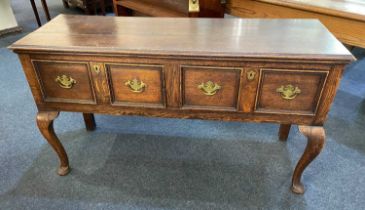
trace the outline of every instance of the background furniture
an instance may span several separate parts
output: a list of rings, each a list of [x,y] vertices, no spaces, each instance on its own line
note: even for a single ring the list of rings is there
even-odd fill
[[[227,12],[233,15],[248,18],[314,18],[318,19],[342,42],[348,45],[365,48],[365,1],[361,0],[229,0],[227,4]]]
[[[38,26],[41,26],[42,25],[40,19],[36,5],[34,0],[30,0],[33,11],[36,18],[36,19]],[[47,20],[47,21],[51,20],[51,19],[48,8],[46,1],[47,0],[41,0],[42,6],[46,16]]]
[[[21,28],[19,27],[14,15],[11,7],[10,0],[3,0],[1,1],[0,2],[0,12],[1,16],[0,21],[0,36],[7,34],[21,31]]]
[[[219,0],[113,0],[114,12],[116,16],[139,15],[144,15],[158,17],[220,17],[224,17],[224,10],[225,1]],[[195,9],[199,7],[199,10]]]
[[[111,0],[62,0],[65,8],[69,8],[70,6],[75,7],[77,7],[83,10],[87,14],[97,14],[97,9],[100,8],[102,16],[106,14],[106,7],[111,6]]]
[[[294,171],[292,179],[292,190],[296,193],[304,193],[304,188],[300,181],[303,171],[320,152],[325,141],[324,123],[335,95],[344,68],[353,58],[346,48],[332,36],[318,20],[255,20],[235,19],[141,18],[130,18],[60,15],[45,27],[30,34],[15,43],[10,47],[18,54],[38,109],[37,122],[40,131],[57,153],[61,163],[58,171],[58,175],[66,175],[70,170],[67,155],[52,126],[60,111],[83,112],[87,129],[94,130],[95,124],[92,113],[123,115],[138,115],[183,118],[214,119],[214,120],[268,122],[282,124],[278,135],[282,141],[287,139],[291,124],[298,124],[300,131],[308,138],[308,144]]]

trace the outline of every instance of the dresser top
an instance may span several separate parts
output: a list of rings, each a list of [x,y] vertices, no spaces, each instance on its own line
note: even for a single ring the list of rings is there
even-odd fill
[[[160,18],[126,17],[83,16],[73,15],[59,15],[50,22],[11,45],[9,48],[18,51],[77,52],[96,54],[100,53],[113,54],[163,55],[224,57],[233,58],[241,57],[256,58],[279,58],[340,60],[346,62],[353,60],[353,56],[318,20],[302,19],[248,19],[234,18],[218,19],[196,18]]]

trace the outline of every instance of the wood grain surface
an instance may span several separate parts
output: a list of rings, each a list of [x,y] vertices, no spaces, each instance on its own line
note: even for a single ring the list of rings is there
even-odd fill
[[[318,19],[342,42],[346,44],[365,48],[365,18],[364,14],[365,10],[363,10],[365,3],[360,0],[351,0],[347,1],[343,0],[327,0],[323,1],[311,0],[306,1],[300,0],[229,0],[226,8],[226,12],[232,15],[245,18],[273,18],[286,19],[291,18]],[[328,2],[324,6],[323,2]],[[348,6],[343,6],[344,3]],[[328,9],[329,7],[333,9]]]
[[[325,59],[352,60],[353,58],[350,52],[317,20],[256,20],[234,18],[230,19],[155,18],[131,17],[109,17],[89,16],[59,15],[46,25],[18,41],[9,48],[16,50],[44,50],[56,52],[76,52],[122,54],[133,55],[137,54],[158,55],[182,55],[226,57],[276,57],[310,59]]]

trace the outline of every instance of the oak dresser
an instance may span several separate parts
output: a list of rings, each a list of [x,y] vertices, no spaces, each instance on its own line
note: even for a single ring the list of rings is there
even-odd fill
[[[66,175],[70,169],[67,155],[53,128],[53,123],[60,111],[83,112],[87,130],[95,129],[93,113],[120,115],[136,115],[233,121],[247,121],[276,123],[280,124],[279,139],[286,141],[292,123],[299,125],[300,132],[308,138],[307,146],[294,171],[292,179],[292,192],[303,193],[305,189],[301,183],[301,176],[305,168],[320,152],[325,142],[325,132],[323,126],[333,100],[345,66],[354,59],[345,47],[317,20],[309,20],[289,19],[285,20],[235,19],[146,18],[140,17],[107,17],[59,15],[50,22],[13,44],[9,47],[18,54],[38,109],[37,124],[42,134],[56,152],[60,160],[58,175]]]

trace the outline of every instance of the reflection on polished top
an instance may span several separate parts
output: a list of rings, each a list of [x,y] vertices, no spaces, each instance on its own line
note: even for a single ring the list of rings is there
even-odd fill
[[[168,18],[120,17],[112,17],[65,15],[59,15],[44,26],[13,44],[10,48],[16,50],[37,50],[73,52],[123,54],[168,55],[183,55],[229,57],[270,57],[314,59],[344,60],[348,61],[354,59],[351,54],[318,20],[298,19],[242,19],[238,18],[220,19]]]

